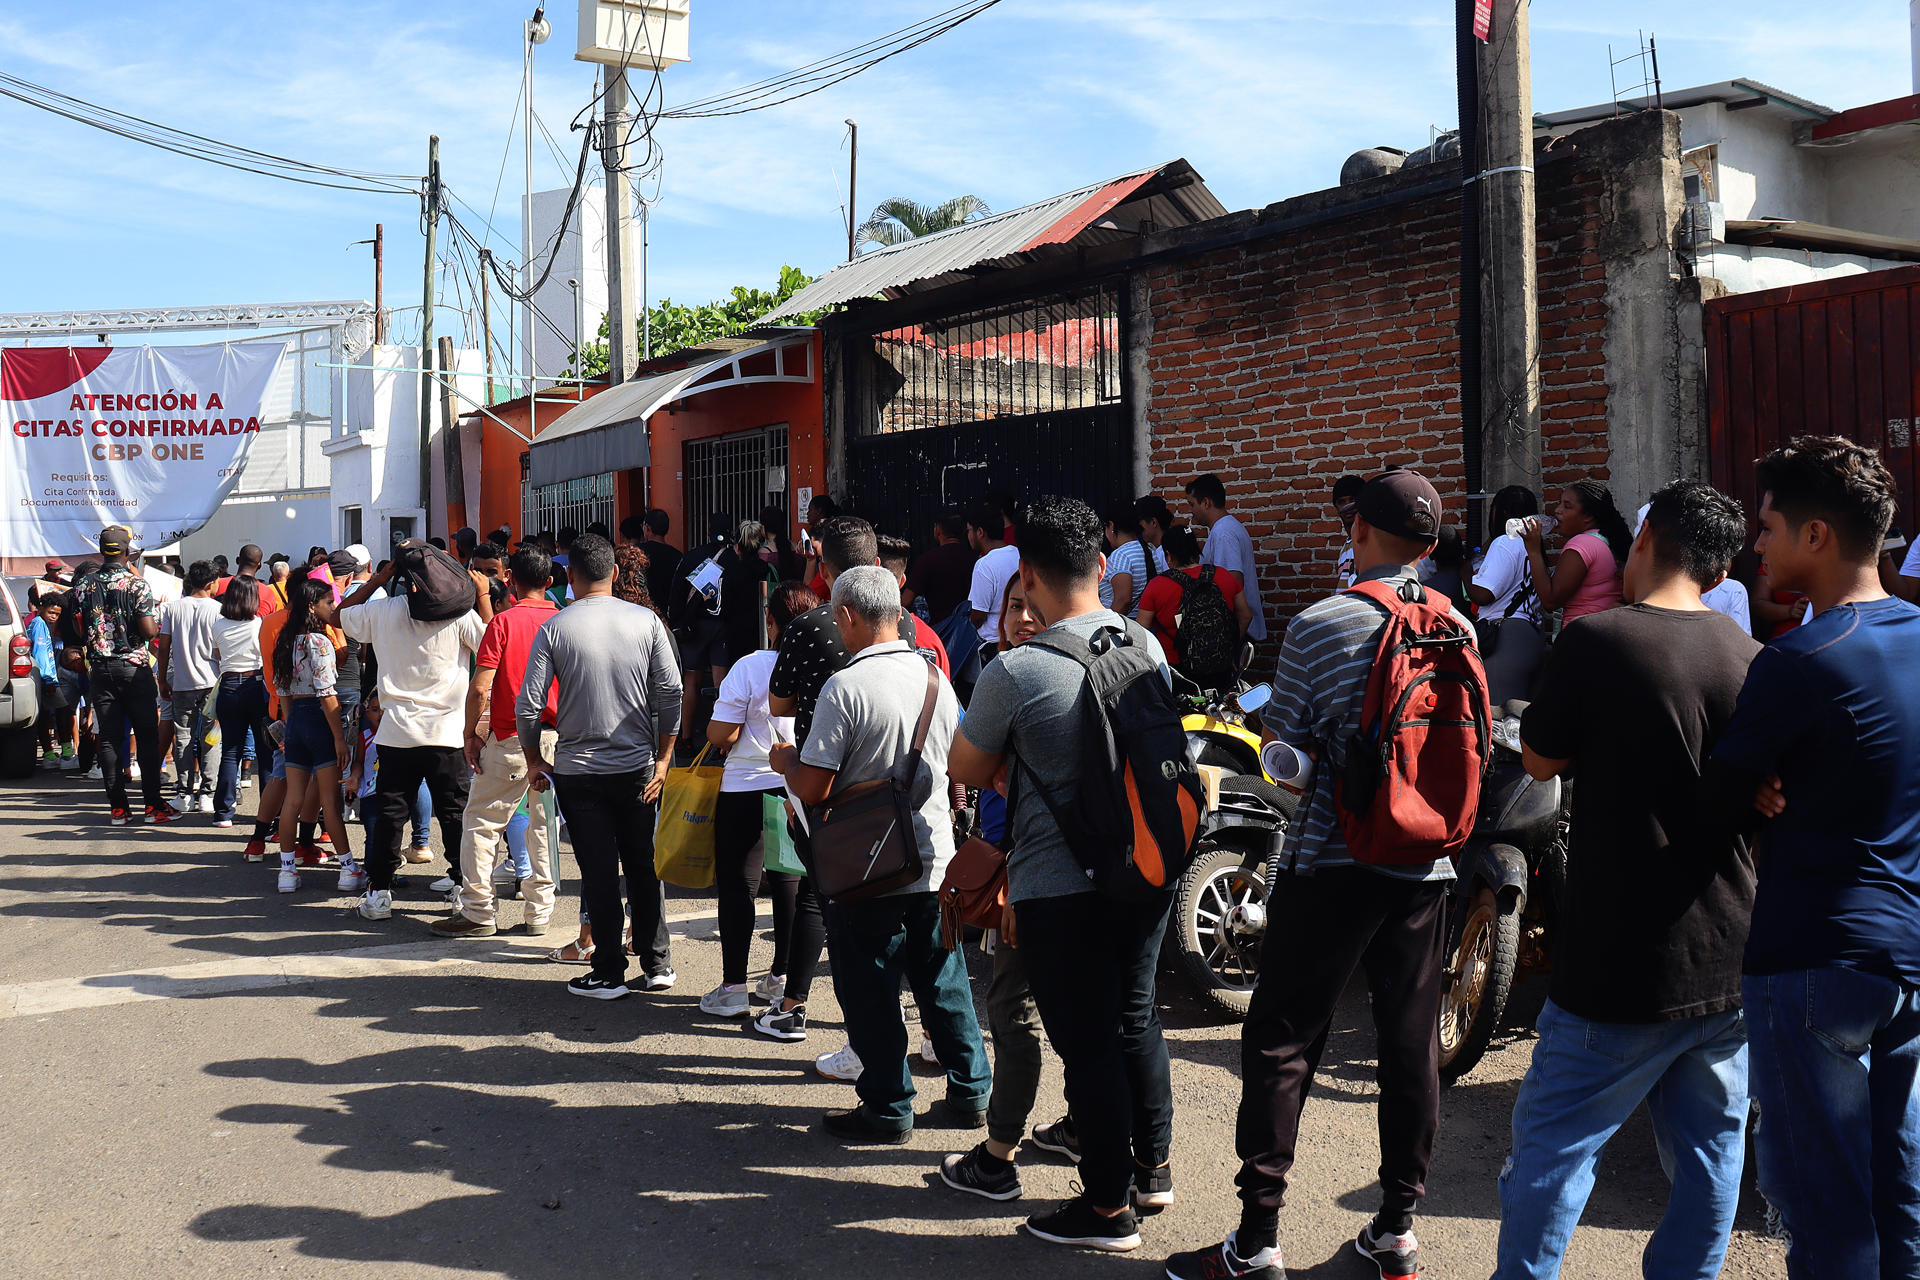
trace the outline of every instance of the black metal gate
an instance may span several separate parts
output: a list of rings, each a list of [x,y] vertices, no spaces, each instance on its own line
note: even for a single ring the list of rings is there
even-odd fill
[[[1133,444],[1122,330],[1123,283],[1110,280],[1069,292],[941,317],[914,325],[843,332],[838,339],[846,486],[842,505],[923,548],[930,544],[933,519],[944,508],[966,509],[986,499],[1006,494],[1024,501],[1048,492],[1081,497],[1097,509],[1132,492]]]

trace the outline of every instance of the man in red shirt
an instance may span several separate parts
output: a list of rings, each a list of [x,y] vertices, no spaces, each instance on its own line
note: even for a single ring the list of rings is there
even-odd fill
[[[263,619],[282,608],[280,597],[262,574],[263,552],[257,544],[246,544],[240,548],[235,566],[236,572],[233,576],[220,578],[215,585],[214,598],[222,597],[234,577],[253,576],[256,580],[256,588],[259,599],[259,617]]]
[[[474,771],[464,812],[457,910],[431,926],[433,934],[447,938],[487,937],[497,933],[493,873],[504,848],[504,831],[522,800],[528,801],[527,850],[532,873],[521,885],[526,933],[544,935],[554,906],[555,885],[546,811],[551,802],[543,781],[530,773],[518,737],[514,707],[523,681],[535,632],[558,612],[546,593],[553,576],[550,556],[531,543],[514,552],[509,563],[510,605],[491,619],[478,649],[466,706],[465,757]],[[558,685],[549,692],[544,718],[545,753],[551,758],[551,728],[557,711]]]
[[[951,677],[950,661],[944,645],[932,625],[914,616],[906,607],[907,566],[911,555],[911,545],[903,539],[882,535],[877,538],[880,565],[892,572],[902,587],[903,610],[900,631],[901,638],[944,675]]]
[[[1139,597],[1136,619],[1160,641],[1170,666],[1181,668],[1185,656],[1178,651],[1177,640],[1179,619],[1184,599],[1182,576],[1197,581],[1208,574],[1230,609],[1239,634],[1231,640],[1236,650],[1246,636],[1252,619],[1251,608],[1239,580],[1231,572],[1201,565],[1199,541],[1188,528],[1168,529],[1162,542],[1170,571],[1155,576]]]

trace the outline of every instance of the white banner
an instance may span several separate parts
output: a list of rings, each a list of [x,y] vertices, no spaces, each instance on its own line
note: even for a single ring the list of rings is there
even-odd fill
[[[160,547],[177,541],[203,526],[233,489],[260,428],[261,405],[290,346],[283,342],[255,342],[167,348],[139,347],[16,348],[0,351],[0,417],[7,427],[0,460],[0,556],[75,555],[93,549],[104,525],[127,524],[142,547]]]

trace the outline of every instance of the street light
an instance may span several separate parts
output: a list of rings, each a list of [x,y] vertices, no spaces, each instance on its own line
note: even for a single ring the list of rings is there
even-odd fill
[[[544,18],[544,4],[537,5],[533,15],[526,25],[527,40],[532,44],[546,43],[551,34],[551,24]]]

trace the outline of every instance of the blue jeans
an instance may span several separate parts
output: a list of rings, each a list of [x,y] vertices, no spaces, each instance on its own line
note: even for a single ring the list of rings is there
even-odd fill
[[[508,861],[517,880],[527,880],[532,875],[532,866],[527,849],[526,834],[530,819],[525,809],[521,808],[516,810],[506,825],[503,833],[508,852]]]
[[[1649,1106],[1661,1165],[1672,1182],[1667,1207],[1644,1252],[1643,1272],[1648,1277],[1713,1279],[1721,1270],[1740,1192],[1748,1100],[1748,1047],[1740,1010],[1653,1024],[1604,1023],[1579,1018],[1548,1000],[1537,1021],[1539,1040],[1513,1110],[1511,1154],[1498,1179],[1502,1213],[1495,1278],[1558,1277],[1564,1252],[1592,1190],[1600,1151],[1644,1099]]]
[[[855,1089],[868,1116],[879,1125],[902,1129],[912,1128],[915,1090],[907,1062],[908,1039],[898,1000],[902,980],[913,991],[925,1029],[948,1076],[947,1102],[965,1111],[985,1110],[991,1087],[990,1067],[976,1017],[963,956],[941,947],[938,898],[928,891],[826,906],[826,920],[835,991],[841,1004],[849,1043],[864,1065]]]
[[[258,673],[249,675],[222,675],[216,698],[216,714],[221,727],[222,747],[215,797],[215,814],[218,819],[231,820],[235,813],[241,752],[226,749],[228,745],[241,743],[251,730],[264,749],[271,751],[272,740],[268,733],[269,719],[267,690]],[[260,774],[264,786],[265,771]]]
[[[1791,1238],[1786,1264],[1792,1280],[1838,1277],[1890,1280],[1920,1277],[1920,1055],[1920,991],[1897,981],[1849,969],[1829,968],[1744,978],[1743,987],[1753,1054],[1753,1092],[1761,1110],[1755,1143],[1761,1192],[1779,1211]]]

